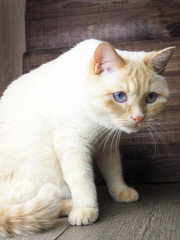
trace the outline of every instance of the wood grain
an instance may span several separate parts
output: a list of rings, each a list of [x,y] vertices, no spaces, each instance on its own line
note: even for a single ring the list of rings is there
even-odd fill
[[[162,8],[174,7],[178,8],[180,3],[179,0],[171,0],[173,1],[163,0],[164,1],[158,0],[154,1],[150,0],[135,0],[131,1],[121,0],[103,0],[99,1],[95,0],[85,0],[81,1],[77,0],[60,0],[62,1],[56,0],[27,0],[27,4],[26,19],[29,20],[45,19],[49,18],[69,16],[85,15],[91,13],[96,13],[100,14],[106,12],[112,12],[117,11],[121,12],[128,11],[135,11],[142,8],[158,9],[158,12]]]
[[[154,144],[143,144],[141,145],[124,145],[120,147],[121,151],[121,154],[123,162],[124,176],[127,182],[132,183],[150,183],[155,182],[153,183],[164,182],[175,182],[180,181],[180,175],[179,177],[180,170],[180,166],[179,161],[180,155],[179,144],[169,144],[167,148],[161,144],[156,145],[157,149],[156,151]]]
[[[114,43],[110,41],[110,43],[112,43],[114,47],[122,50],[137,51],[148,51],[159,50],[166,47],[172,46],[176,46],[176,50],[172,60],[169,63],[167,67],[166,76],[173,77],[174,77],[174,74],[178,76],[179,70],[178,66],[180,59],[180,38],[176,38],[172,39],[167,39],[144,41],[136,41],[132,42],[126,41],[127,42]],[[60,48],[46,49],[41,49],[37,50],[27,51],[24,56],[24,71],[25,73],[39,66],[43,63],[45,63],[54,59],[63,53],[69,50],[70,48],[71,47],[66,47],[64,46]],[[178,84],[179,80],[177,83]]]
[[[50,61],[56,58],[68,50],[70,49],[68,48],[60,48],[58,49],[54,48],[56,49],[51,49],[39,50],[29,51],[24,54],[23,71],[25,73],[29,72],[29,71],[34,69],[41,65],[42,64]]]
[[[150,184],[148,185],[136,185],[134,186],[140,194],[140,200],[133,203],[115,203],[110,197],[105,186],[98,186],[98,195],[100,212],[100,216],[97,222],[88,226],[70,226],[68,222],[67,218],[59,219],[58,226],[53,229],[41,234],[37,234],[27,237],[22,237],[12,238],[15,240],[45,240],[49,239],[54,240],[98,240],[102,239],[121,240],[180,240],[180,230],[179,226],[180,220],[180,184]]]
[[[109,239],[114,240],[150,240],[154,239],[163,240],[179,240],[180,234],[179,224],[180,220],[180,204],[179,206],[180,189],[180,185],[145,185],[143,186],[136,186],[136,188],[139,192],[141,197],[140,201],[133,203],[122,204],[113,202],[104,188],[101,187],[99,192],[100,212],[100,217],[97,223],[89,226],[70,227],[57,239],[62,240],[80,240],[84,239],[89,240]]]
[[[23,70],[22,66],[23,54],[25,50],[25,19],[24,21],[25,15],[25,0],[0,0],[0,96],[4,90],[11,81],[15,79],[22,74],[22,70]]]
[[[80,41],[89,38],[97,38],[114,43],[124,41],[129,41],[157,39],[176,37],[180,36],[180,3],[177,1],[172,2],[167,0],[165,5],[162,1],[137,0],[125,2],[121,1],[109,2],[111,1],[89,1],[82,2],[76,1],[46,1],[45,3],[41,1],[29,1],[27,13],[26,33],[27,39],[27,50],[48,49],[66,47],[71,47]]]

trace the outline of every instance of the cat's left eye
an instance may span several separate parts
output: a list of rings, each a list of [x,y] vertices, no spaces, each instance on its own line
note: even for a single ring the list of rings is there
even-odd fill
[[[157,100],[158,94],[154,92],[150,92],[146,97],[145,101],[147,102],[145,103],[153,103]]]
[[[115,92],[117,93],[113,93],[113,96],[115,100],[116,101],[120,103],[122,103],[126,101],[127,101],[127,94],[124,92]]]

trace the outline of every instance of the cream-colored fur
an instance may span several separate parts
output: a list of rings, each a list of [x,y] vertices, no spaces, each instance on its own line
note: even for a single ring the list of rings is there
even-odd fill
[[[95,222],[98,217],[98,206],[92,168],[92,158],[95,158],[106,181],[110,193],[115,201],[126,202],[138,200],[138,193],[126,185],[123,179],[119,153],[117,149],[117,144],[112,143],[122,130],[128,133],[134,132],[149,125],[151,121],[161,109],[167,100],[168,90],[166,81],[160,74],[173,52],[173,47],[161,51],[148,53],[142,52],[131,52],[115,50],[110,44],[91,39],[83,42],[58,58],[21,77],[9,85],[0,102],[0,229],[1,235],[6,236],[35,232],[51,227],[59,215],[69,214],[69,222],[73,225],[84,225]],[[118,104],[113,98],[113,92],[126,91],[129,100]],[[158,92],[158,98],[155,103],[145,104],[145,97],[150,92]],[[135,115],[143,115],[144,120],[138,124],[131,118]]]

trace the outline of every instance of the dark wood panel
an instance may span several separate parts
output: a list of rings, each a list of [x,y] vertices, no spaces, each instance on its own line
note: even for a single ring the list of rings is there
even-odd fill
[[[27,5],[26,18],[27,20],[44,19],[58,17],[71,16],[82,15],[86,15],[92,13],[98,13],[120,11],[120,12],[125,11],[131,10],[136,11],[137,9],[148,8],[157,10],[161,10],[163,8],[170,8],[177,9],[180,5],[180,0],[155,0],[157,1],[149,0],[129,0],[131,1],[117,0],[114,1],[110,0],[99,0],[101,1],[93,0],[85,0],[81,1],[77,0],[27,0]]]
[[[135,183],[136,182],[140,183],[145,182],[143,183],[158,182],[176,182],[180,181],[180,165],[179,161],[180,157],[180,149],[179,144],[173,144],[169,145],[169,149],[166,149],[166,146],[160,145],[157,146],[158,148],[156,153],[154,145],[149,145],[143,144],[145,145],[133,146],[134,145],[128,146],[121,146],[121,153],[123,162],[124,172],[124,176],[127,181],[131,183]]]
[[[126,182],[130,184],[135,183],[147,183],[170,182],[180,182],[180,161],[179,163],[180,155],[180,149],[179,144],[171,144],[167,146],[161,144],[156,146],[150,142],[149,144],[135,145],[121,145],[123,137],[120,142],[120,150],[123,166],[123,174]],[[96,184],[103,184],[105,183],[101,175],[97,166],[95,165],[94,167]]]
[[[129,42],[113,43],[110,41],[114,46],[115,47],[122,50],[137,51],[149,51],[158,50],[167,47],[172,46],[176,46],[176,50],[174,55],[171,61],[169,62],[166,73],[166,76],[172,78],[176,75],[179,74],[180,52],[180,38],[177,38],[173,39],[159,40],[141,41]],[[29,51],[24,54],[24,73],[26,73],[33,69],[38,67],[39,66],[43,63],[45,63],[54,59],[71,48],[67,47],[64,46],[60,48],[50,49],[35,50]],[[103,40],[104,41],[103,37],[101,40]]]
[[[42,64],[46,63],[56,58],[62,54],[63,53],[69,50],[69,48],[61,48],[57,49],[53,49],[37,50],[26,52],[24,55],[23,68],[23,72],[26,73],[38,67]]]
[[[78,42],[87,38],[95,38],[102,39],[105,41],[109,41],[113,43],[123,41],[130,41],[167,38],[180,36],[180,4],[176,3],[172,4],[167,2],[162,4],[160,1],[139,1],[140,6],[134,9],[136,1],[133,5],[124,4],[120,1],[109,5],[106,3],[99,1],[99,3],[93,4],[96,10],[91,12],[91,7],[87,7],[90,12],[77,15],[72,15],[80,5],[82,9],[84,4],[74,1],[70,1],[73,5],[73,13],[66,16],[61,15],[54,17],[42,19],[28,20],[26,24],[27,47],[28,51],[32,50],[54,48],[71,47]],[[104,11],[97,10],[97,5],[103,9]],[[44,9],[44,4],[40,1],[39,4]],[[41,14],[41,10],[39,6],[37,13]],[[87,1],[86,3],[91,5],[90,1]],[[46,5],[46,11],[50,11],[49,10]],[[57,1],[53,3],[59,5]],[[125,8],[124,6],[130,6]]]

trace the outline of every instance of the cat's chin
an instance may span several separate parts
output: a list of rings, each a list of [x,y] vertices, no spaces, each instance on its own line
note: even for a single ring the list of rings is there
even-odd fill
[[[122,127],[121,125],[121,131],[122,131],[128,134],[135,133],[139,132],[140,130],[140,128],[138,127]]]

